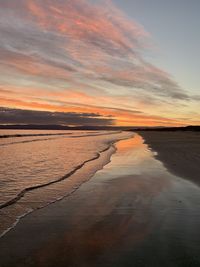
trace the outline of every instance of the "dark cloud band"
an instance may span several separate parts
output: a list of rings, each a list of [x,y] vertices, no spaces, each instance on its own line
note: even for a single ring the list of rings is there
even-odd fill
[[[80,126],[84,125],[85,126],[91,125],[96,126],[96,125],[105,126],[111,125],[115,122],[114,121],[111,117],[103,117],[102,118],[100,114],[90,113],[85,113],[63,112],[56,112],[38,111],[30,110],[14,109],[2,108],[4,107],[0,108],[0,124],[38,124],[36,125],[44,124],[49,125],[47,124],[69,125]]]

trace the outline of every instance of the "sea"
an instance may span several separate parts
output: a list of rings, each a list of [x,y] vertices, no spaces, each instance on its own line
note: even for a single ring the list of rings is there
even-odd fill
[[[64,197],[75,191],[82,183],[86,181],[99,169],[109,162],[111,156],[115,151],[114,143],[118,140],[130,137],[130,133],[117,131],[65,131],[33,130],[0,130],[0,222],[0,235],[3,235],[17,223],[20,218],[37,209],[43,207]],[[90,169],[78,175],[78,177],[74,177],[75,173],[83,167],[91,161]]]

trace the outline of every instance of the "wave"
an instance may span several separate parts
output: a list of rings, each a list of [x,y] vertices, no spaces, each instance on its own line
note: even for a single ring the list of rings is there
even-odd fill
[[[27,135],[21,134],[23,135],[9,135],[9,137],[1,137],[4,135],[0,135],[0,138],[10,138],[10,136],[13,138],[20,137],[29,137],[36,136],[34,137],[47,136],[60,136],[56,138],[49,138],[25,140],[13,142],[0,144],[0,146],[5,146],[17,144],[26,143],[43,141],[54,140],[60,138],[65,138],[67,134],[68,139],[69,138],[80,138],[85,137],[100,136],[104,135],[117,134],[123,132],[121,131],[116,131],[118,132],[104,133],[93,134],[77,135],[71,136],[72,133],[68,133],[62,134],[64,133],[58,134],[33,134]],[[6,136],[5,134],[4,136]]]
[[[0,144],[0,148],[2,146],[14,145],[15,144],[20,144],[34,142],[45,141],[54,140],[60,138],[64,138],[64,135],[63,137],[51,138],[45,138],[37,139],[25,140],[21,141],[13,142],[8,143]]]
[[[118,134],[122,132],[123,131],[114,131],[116,132],[104,133],[92,134],[82,135],[70,136],[70,138],[78,138],[83,137],[98,136],[107,135]]]
[[[58,179],[51,181],[47,183],[42,184],[29,187],[28,187],[24,189],[15,196],[15,197],[8,201],[0,205],[0,209],[2,209],[11,205],[15,203],[19,200],[28,192],[41,188],[57,183],[62,181],[66,179],[72,175],[80,169],[87,163],[95,160],[99,158],[103,152],[107,151],[112,145],[113,147],[114,142],[112,142],[104,149],[96,153],[96,155],[92,158],[85,161],[78,165],[72,170],[63,176]]]
[[[52,136],[57,135],[55,136],[60,135],[70,135],[73,133],[55,133],[51,134],[45,133],[47,134],[12,134],[4,135],[0,135],[0,139],[3,138],[11,138],[26,137],[31,137],[36,136],[34,137],[38,136],[36,137],[43,136]]]
[[[5,228],[6,229],[1,232],[0,233],[0,238],[2,237],[17,225],[20,220],[29,214],[35,211],[36,210],[41,209],[50,205],[54,203],[72,195],[81,185],[89,180],[90,180],[91,177],[89,177],[82,182],[77,185],[77,184],[73,186],[71,190],[68,192],[67,192],[61,196],[59,196],[55,199],[48,202],[49,203],[45,203],[39,207],[31,208],[25,212],[20,215],[17,216],[13,224],[12,222],[10,226]],[[108,164],[111,160],[110,159],[111,155],[117,151],[116,147],[115,147],[114,143],[118,141],[118,140],[111,143],[110,143],[109,147],[108,147],[103,151],[105,152],[113,148],[113,150],[109,157],[109,158],[105,163],[104,165]],[[98,168],[94,171],[96,172],[102,168],[101,166],[100,168]],[[98,152],[102,154],[103,152]]]
[[[77,166],[71,171],[66,174],[60,178],[56,180],[43,184],[30,187],[26,188],[23,190],[12,199],[0,205],[0,209],[3,213],[4,211],[4,207],[6,212],[6,207],[12,207],[12,205],[14,205],[29,192],[41,188],[48,189],[48,186],[61,182],[62,183],[63,182],[72,175],[76,173],[77,171],[82,169],[88,162],[94,161],[103,156],[102,154],[105,152],[108,153],[108,157],[106,156],[107,160],[102,162],[105,162],[97,168],[95,168],[93,174],[77,184],[76,182],[72,187],[70,191],[66,191],[64,194],[60,195],[55,199],[49,200],[48,202],[44,202],[42,205],[32,208],[30,207],[29,209],[22,213],[17,215],[17,216],[14,215],[15,218],[9,216],[11,220],[11,222],[4,226],[3,227],[1,232],[0,230],[0,238],[2,237],[17,225],[20,220],[24,217],[33,212],[36,210],[41,209],[63,199],[64,198],[68,197],[71,195],[81,187],[81,185],[91,179],[91,178],[97,171],[101,169],[107,164],[111,162],[111,158],[112,154],[116,153],[117,149],[115,145],[116,142],[127,139],[131,138],[135,135],[133,134],[129,135],[131,136],[125,136],[111,141],[107,141],[106,145],[107,145],[105,149],[98,151],[94,157],[83,162]]]
[[[14,223],[9,227],[1,233],[0,234],[0,238],[1,238],[12,229],[15,227],[22,218],[34,211],[35,210],[31,209],[30,210],[17,217]]]

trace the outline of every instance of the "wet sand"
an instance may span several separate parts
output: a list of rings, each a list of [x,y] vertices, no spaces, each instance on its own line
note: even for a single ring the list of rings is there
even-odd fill
[[[148,145],[152,150],[157,152],[156,158],[162,161],[168,169],[176,175],[177,175],[194,182],[198,185],[200,185],[200,132],[196,132],[190,131],[186,132],[182,131],[177,132],[169,131],[164,132],[149,131],[147,132],[143,131],[143,132],[138,133],[142,135]]]
[[[15,266],[20,267],[29,266],[46,267],[63,266],[94,267],[98,266],[129,267],[152,267],[169,267],[200,266],[200,216],[199,212],[200,204],[200,188],[191,182],[171,174],[160,161],[156,160],[152,151],[150,151],[140,136],[136,136],[128,140],[117,142],[117,153],[112,156],[111,162],[93,176],[89,181],[85,183],[75,192],[70,196],[49,206],[32,213],[22,219],[17,226],[0,239],[0,266],[10,267]]]

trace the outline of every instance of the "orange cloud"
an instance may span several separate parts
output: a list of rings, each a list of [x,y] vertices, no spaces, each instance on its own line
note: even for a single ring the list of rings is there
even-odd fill
[[[163,125],[167,126],[171,126],[186,125],[185,121],[175,119],[171,119],[160,116],[150,115],[135,112],[121,109],[105,107],[96,107],[91,105],[87,105],[73,104],[67,103],[61,106],[55,104],[50,104],[44,101],[39,102],[28,102],[21,100],[14,100],[10,98],[5,98],[1,97],[0,100],[1,105],[6,107],[19,108],[33,110],[40,110],[56,112],[63,112],[86,113],[90,113],[99,114],[103,118],[109,116],[117,121],[117,125],[124,126],[132,125],[139,126],[154,126],[152,125],[159,126]],[[198,125],[199,121],[195,123],[193,123]]]

